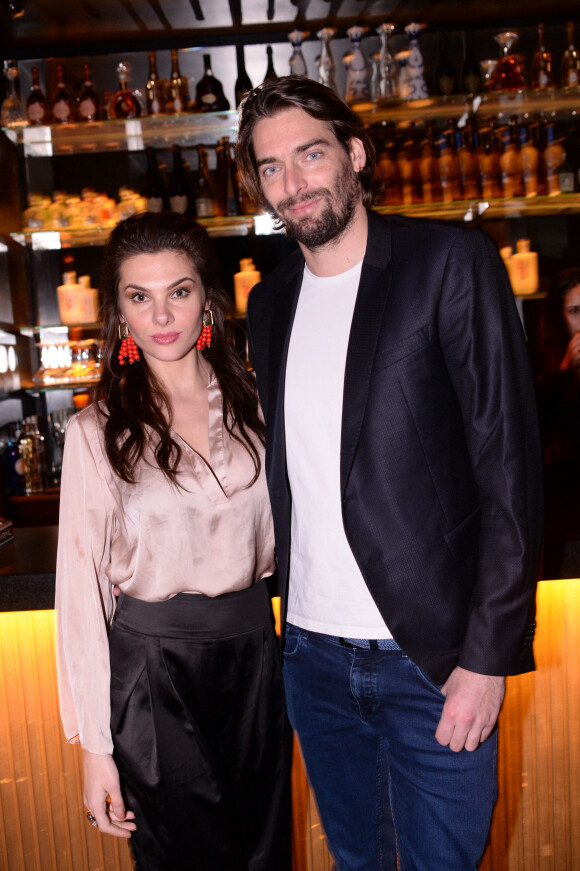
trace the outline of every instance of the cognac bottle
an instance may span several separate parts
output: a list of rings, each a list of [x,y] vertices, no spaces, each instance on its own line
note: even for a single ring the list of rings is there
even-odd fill
[[[111,119],[132,119],[141,117],[141,108],[139,102],[133,93],[127,86],[130,68],[128,64],[124,63],[119,63],[117,67],[117,72],[119,79],[119,89],[111,98],[109,105],[109,115]]]
[[[224,111],[229,110],[230,106],[229,102],[225,96],[221,82],[213,75],[211,67],[211,59],[209,54],[204,54],[204,74],[196,86],[196,92],[195,111],[200,112],[207,112]]]
[[[574,47],[574,22],[571,21],[566,24],[567,36],[567,49],[563,52],[561,64],[562,88],[567,90],[576,89],[580,86],[580,52]]]
[[[100,101],[97,93],[94,88],[92,83],[91,72],[89,64],[84,64],[84,79],[83,88],[78,98],[77,111],[79,120],[84,121],[97,121],[100,117]]]
[[[26,111],[29,124],[34,125],[42,125],[50,123],[50,108],[49,103],[39,83],[39,71],[37,67],[32,67],[32,86],[26,101]]]
[[[52,117],[54,123],[60,123],[65,124],[75,121],[75,114],[74,101],[68,90],[64,81],[64,71],[62,65],[58,65],[56,69],[57,75],[57,87],[52,106]]]
[[[545,28],[543,24],[539,24],[537,29],[538,37],[538,45],[533,57],[532,66],[532,88],[537,91],[547,90],[553,87],[552,70],[552,60],[551,55],[545,44]]]

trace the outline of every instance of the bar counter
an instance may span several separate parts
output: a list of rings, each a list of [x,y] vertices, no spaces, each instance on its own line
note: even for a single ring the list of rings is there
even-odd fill
[[[102,836],[87,823],[82,798],[82,760],[79,748],[65,744],[60,723],[54,655],[54,570],[58,527],[15,529],[15,541],[0,548],[0,628],[0,864],[0,869],[15,871],[92,871],[97,868],[129,871],[132,867],[126,842]],[[500,716],[499,743],[498,798],[489,843],[481,868],[485,871],[572,871],[580,866],[580,588],[580,579],[539,582],[535,673],[508,678],[506,697]],[[298,752],[293,769],[294,871],[330,871],[332,862]]]

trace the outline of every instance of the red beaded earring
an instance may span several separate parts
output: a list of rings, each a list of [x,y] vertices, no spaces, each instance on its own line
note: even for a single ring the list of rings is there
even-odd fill
[[[138,348],[134,340],[129,331],[128,324],[122,321],[119,325],[119,338],[122,340],[118,356],[119,365],[125,365],[127,357],[130,364],[140,360]]]
[[[203,324],[200,336],[196,344],[196,349],[201,350],[211,347],[213,335],[213,325],[214,323],[212,309],[206,309],[203,314]]]

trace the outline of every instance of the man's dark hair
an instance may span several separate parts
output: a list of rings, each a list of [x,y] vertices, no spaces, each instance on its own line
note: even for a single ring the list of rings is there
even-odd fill
[[[291,108],[300,108],[312,117],[327,124],[348,154],[351,138],[358,138],[363,144],[366,156],[365,166],[358,174],[361,186],[364,206],[368,207],[372,204],[374,189],[373,175],[376,164],[376,155],[373,143],[359,118],[334,91],[324,85],[302,76],[287,76],[267,81],[250,92],[239,107],[239,129],[236,151],[236,160],[247,192],[254,201],[262,206],[266,205],[257,170],[253,145],[253,135],[256,123],[263,119],[272,117],[281,111]]]

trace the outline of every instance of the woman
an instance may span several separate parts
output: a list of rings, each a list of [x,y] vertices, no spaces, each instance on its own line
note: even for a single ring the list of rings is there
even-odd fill
[[[288,868],[287,735],[278,657],[266,579],[275,569],[272,525],[263,465],[263,429],[254,382],[226,337],[228,303],[208,236],[194,221],[172,213],[141,213],[122,222],[114,229],[105,257],[104,368],[95,403],[72,418],[65,440],[57,569],[58,657],[61,710],[67,740],[83,745],[84,795],[89,820],[103,832],[130,838],[138,870],[275,871]]]

